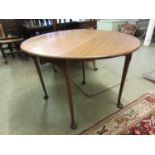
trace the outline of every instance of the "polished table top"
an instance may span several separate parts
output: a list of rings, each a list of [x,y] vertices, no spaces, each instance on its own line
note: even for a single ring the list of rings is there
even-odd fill
[[[45,34],[33,37],[25,41],[21,44],[21,49],[27,53],[32,55],[50,58],[57,59],[87,59],[108,58],[113,57],[130,54],[131,53],[137,50],[140,46],[140,41],[135,37],[123,33],[117,32],[98,30],[83,29],[81,30],[75,30],[59,31]]]

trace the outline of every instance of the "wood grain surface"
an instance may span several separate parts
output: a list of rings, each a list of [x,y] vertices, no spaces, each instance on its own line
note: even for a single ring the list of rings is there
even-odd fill
[[[94,59],[107,58],[119,56],[124,55],[126,55],[135,51],[140,47],[140,40],[135,37],[123,33],[117,32],[98,30],[87,29],[83,29],[81,30],[73,30],[61,31],[50,33],[45,34],[34,37],[31,38],[25,41],[21,44],[21,49],[27,53],[31,55],[39,56],[44,57],[56,59],[89,59]]]

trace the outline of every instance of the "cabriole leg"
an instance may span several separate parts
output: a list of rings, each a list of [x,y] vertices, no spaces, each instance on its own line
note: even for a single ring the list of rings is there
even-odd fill
[[[71,81],[70,78],[68,70],[68,67],[65,60],[64,63],[62,65],[62,69],[64,73],[65,80],[67,89],[68,100],[70,113],[71,115],[71,127],[72,129],[76,129],[77,127],[77,125],[74,118],[74,111],[73,107],[72,94],[71,86],[70,81]]]
[[[130,55],[126,55],[125,58],[124,69],[123,70],[121,82],[120,87],[118,98],[117,108],[118,107],[119,108],[123,108],[123,106],[121,102],[121,98],[124,86],[125,81],[129,66],[132,55],[133,54],[128,54]]]
[[[39,62],[37,57],[32,58],[34,59],[34,64],[35,62],[36,69],[38,73],[41,84],[45,95],[44,98],[44,99],[48,99],[48,97],[45,85],[43,79],[40,67]]]

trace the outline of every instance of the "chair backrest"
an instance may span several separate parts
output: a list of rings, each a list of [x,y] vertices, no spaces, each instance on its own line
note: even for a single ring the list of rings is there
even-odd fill
[[[80,28],[89,29],[96,29],[97,27],[97,20],[95,19],[87,19],[80,22]]]
[[[0,24],[1,24],[3,28],[3,32],[6,39],[9,35],[14,36],[21,36],[22,35],[22,31],[20,25],[19,26],[20,21],[19,23],[20,20],[14,19],[0,19]]]
[[[97,25],[97,20],[93,19],[88,19],[82,20],[78,19],[80,20],[68,19],[52,19],[52,24],[53,22],[52,27],[53,25],[52,30],[54,31],[61,30],[76,29],[87,29],[91,28],[96,29]]]
[[[0,39],[4,39],[5,37],[4,29],[3,28],[2,24],[0,24]]]
[[[55,31],[62,30],[77,29],[79,28],[79,23],[76,21],[71,20],[73,19],[52,19],[52,23],[53,27],[52,26],[53,29],[51,30]]]
[[[28,27],[39,27],[48,26],[52,25],[52,20],[50,19],[26,19],[24,20],[23,21],[23,26]]]
[[[124,24],[120,26],[121,30],[121,32],[129,34],[134,36],[136,32],[137,28],[138,27],[134,24]]]

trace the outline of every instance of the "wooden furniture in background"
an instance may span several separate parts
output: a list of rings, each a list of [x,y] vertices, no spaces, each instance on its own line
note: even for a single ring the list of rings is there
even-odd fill
[[[25,19],[21,20],[17,20],[19,21],[19,24],[22,28],[23,33],[26,39],[33,36],[50,32],[54,31],[63,30],[80,29],[85,29],[92,28],[96,29],[97,21],[93,19],[82,20],[66,19]]]
[[[10,22],[10,25],[9,24],[5,24],[6,20],[4,23],[4,20],[0,20],[0,22],[2,22],[3,23],[5,27],[4,28],[2,24],[0,24],[1,26],[0,25],[1,30],[0,31],[2,35],[2,37],[0,39],[0,50],[4,59],[5,59],[5,64],[9,63],[8,62],[7,57],[8,54],[11,54],[14,59],[15,57],[14,53],[18,53],[19,56],[20,43],[24,40],[23,39],[21,35],[20,35],[19,31],[13,29],[13,27],[10,27],[12,26]],[[10,52],[7,52],[6,54],[6,50],[9,49]],[[17,28],[16,26],[15,28]],[[19,33],[16,33],[17,32]]]
[[[68,19],[52,19],[53,23],[53,24],[55,27],[54,31],[66,30],[79,29],[79,23],[76,21],[74,21],[71,19],[66,20]]]
[[[20,23],[23,33],[25,39],[38,35],[50,32],[53,32],[51,31],[55,28],[53,28],[53,24],[51,19],[24,19],[26,20],[21,20],[21,23]]]
[[[138,27],[134,24],[124,24],[120,26],[120,29],[122,33],[124,33],[129,34],[134,36],[136,32],[137,28]]]
[[[45,87],[40,68],[38,61],[40,57],[48,59],[54,64],[58,66],[63,71],[65,79],[67,91],[69,107],[71,116],[71,127],[74,129],[78,127],[75,121],[72,97],[72,91],[70,81],[71,83],[68,66],[68,62],[73,61],[85,61],[95,59],[103,59],[112,58],[120,56],[124,56],[125,60],[121,83],[118,97],[117,106],[120,108],[124,107],[121,102],[121,98],[124,85],[129,65],[133,52],[137,50],[140,46],[140,41],[136,38],[132,36],[123,33],[106,31],[90,30],[75,30],[61,31],[55,32],[33,37],[25,41],[21,45],[21,49],[34,58],[35,65],[42,85],[45,94],[44,98],[47,99],[48,95]]]
[[[5,37],[4,30],[2,24],[0,24],[0,39],[4,39]]]

